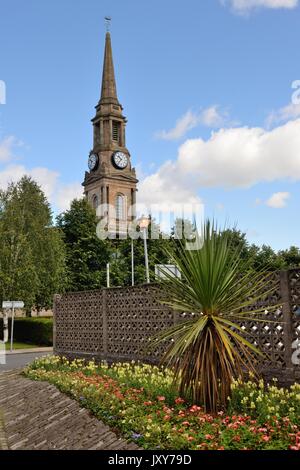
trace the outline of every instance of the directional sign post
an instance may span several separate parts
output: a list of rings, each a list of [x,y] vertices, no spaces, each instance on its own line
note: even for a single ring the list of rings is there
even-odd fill
[[[20,301],[5,301],[2,303],[2,307],[4,310],[8,310],[8,309],[12,310],[11,329],[11,345],[10,349],[12,353],[13,350],[13,341],[14,329],[14,325],[15,309],[20,309],[24,308],[24,302]],[[4,340],[7,335],[6,335],[5,331],[4,332]],[[6,325],[5,324],[6,322],[4,321],[4,331]]]

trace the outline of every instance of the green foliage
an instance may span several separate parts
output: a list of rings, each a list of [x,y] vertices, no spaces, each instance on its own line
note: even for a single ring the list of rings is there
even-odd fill
[[[108,244],[98,239],[96,234],[97,220],[95,210],[91,208],[86,199],[82,199],[73,201],[69,210],[60,215],[57,219],[57,226],[63,232],[66,251],[67,279],[67,290],[72,291],[91,290],[100,288],[106,285],[106,263],[109,261],[110,251]]]
[[[112,240],[105,242],[109,244],[111,253],[111,280],[113,286],[124,286],[131,285],[131,239],[129,238],[125,240]],[[150,281],[155,282],[155,265],[168,263],[169,261],[164,249],[169,243],[169,241],[164,239],[163,234],[159,231],[159,227],[153,220],[148,227],[148,234],[155,233],[156,239],[148,238],[147,242],[147,246],[149,263]],[[138,284],[146,283],[145,260],[144,241],[141,233],[139,238],[133,241],[134,251],[135,277],[135,283]]]
[[[231,249],[240,248],[240,255],[244,260],[248,260],[255,270],[267,269],[271,271],[281,270],[293,268],[300,266],[300,248],[293,246],[285,250],[281,250],[277,252],[269,246],[265,245],[259,247],[253,244],[249,244],[246,238],[246,234],[245,234],[235,228],[226,230],[230,241]]]
[[[292,246],[289,249],[285,250],[279,251],[278,255],[282,260],[282,267],[285,269],[299,267],[300,265],[300,250],[298,247]]]
[[[16,184],[11,184],[7,190],[0,192],[0,301],[20,299],[24,301],[28,312],[34,307],[38,309],[46,308],[51,306],[54,293],[63,289],[65,269],[64,258],[64,246],[60,231],[52,226],[52,217],[50,207],[40,187],[30,177],[24,177]]]
[[[295,424],[300,425],[300,384],[294,384],[288,390],[284,388],[279,388],[275,379],[269,384],[266,385],[263,380],[256,382],[252,380],[245,382],[239,379],[232,382],[232,396],[229,405],[229,411],[234,412],[240,412],[249,414],[257,419],[261,423],[269,421],[275,421],[279,419],[283,416],[289,417],[290,421]]]
[[[246,339],[243,331],[237,322],[242,319],[261,320],[266,307],[262,307],[253,313],[250,308],[254,301],[261,299],[277,287],[270,284],[270,275],[254,271],[248,260],[244,260],[241,255],[241,247],[232,245],[229,231],[219,231],[216,226],[208,221],[203,225],[201,236],[202,249],[188,251],[182,243],[180,249],[171,247],[167,249],[167,254],[183,275],[180,279],[167,274],[167,279],[160,282],[164,290],[163,302],[175,310],[194,314],[194,319],[180,323],[162,333],[154,343],[165,341],[172,341],[163,359],[165,363],[174,367],[175,376],[180,382],[179,392],[183,395],[190,393],[194,403],[203,404],[207,410],[215,412],[226,404],[231,392],[230,388],[233,377],[242,376],[248,371],[255,372],[254,367],[258,350]]]
[[[30,318],[28,317],[26,318],[16,318],[14,324],[14,341],[24,343],[37,345],[42,346],[52,346],[53,342],[53,318],[34,317]],[[0,331],[3,332],[3,321],[4,320],[0,319]],[[11,321],[9,318],[9,336],[10,338],[11,325]]]

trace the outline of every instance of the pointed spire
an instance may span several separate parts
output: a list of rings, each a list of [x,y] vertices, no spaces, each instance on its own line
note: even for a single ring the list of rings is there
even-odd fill
[[[113,59],[111,41],[110,33],[108,31],[106,34],[105,48],[104,63],[103,67],[102,88],[100,104],[119,104],[117,96],[116,84],[115,77]]]

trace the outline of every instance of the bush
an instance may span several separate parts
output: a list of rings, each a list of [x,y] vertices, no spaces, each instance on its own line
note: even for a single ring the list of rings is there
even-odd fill
[[[37,318],[16,318],[14,324],[14,341],[29,344],[44,346],[53,346],[53,318],[45,318],[39,317]],[[0,319],[0,339],[3,339],[3,319]],[[10,339],[11,321],[9,318],[9,337]]]

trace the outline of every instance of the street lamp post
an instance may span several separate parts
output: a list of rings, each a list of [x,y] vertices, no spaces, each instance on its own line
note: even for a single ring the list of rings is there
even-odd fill
[[[150,281],[149,266],[148,254],[147,239],[147,230],[150,222],[148,217],[145,217],[143,215],[139,222],[139,225],[141,230],[143,234],[144,246],[145,259],[146,277],[146,281],[149,285]]]
[[[131,266],[132,282],[132,286],[136,285],[135,284],[135,280],[134,267],[134,243],[132,238],[131,240]]]

